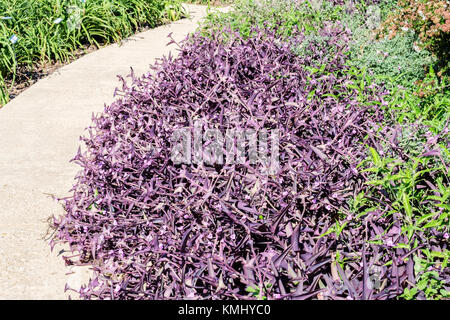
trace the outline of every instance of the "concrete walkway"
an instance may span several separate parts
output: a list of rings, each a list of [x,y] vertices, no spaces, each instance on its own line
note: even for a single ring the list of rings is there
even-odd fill
[[[64,67],[32,86],[0,110],[0,299],[66,299],[69,293],[74,298],[74,292],[64,292],[65,284],[77,288],[89,278],[87,269],[65,267],[62,257],[58,255],[58,248],[51,252],[47,242],[43,238],[48,226],[47,220],[50,216],[65,214],[61,206],[53,200],[48,194],[63,196],[70,190],[79,167],[69,162],[75,154],[80,143],[78,138],[90,124],[92,113],[101,112],[105,103],[112,103],[114,90],[119,84],[116,74],[127,75],[132,65],[137,75],[146,72],[155,59],[174,51],[175,45],[167,47],[169,32],[178,41],[196,29],[201,18],[206,15],[206,7],[187,5],[190,18],[135,35],[120,45],[112,45],[87,55]]]

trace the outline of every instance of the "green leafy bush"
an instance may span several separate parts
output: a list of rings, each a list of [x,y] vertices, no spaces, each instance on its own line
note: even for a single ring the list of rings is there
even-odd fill
[[[417,255],[413,256],[414,262],[414,268],[415,276],[418,278],[417,285],[409,289],[405,289],[401,297],[407,300],[415,299],[420,295],[428,299],[437,300],[448,298],[450,298],[450,291],[445,289],[446,283],[440,279],[438,270],[448,268],[448,259],[449,257],[448,252],[443,254],[439,252],[423,249],[424,256],[422,258]]]
[[[414,44],[417,38],[413,33],[408,33],[402,36],[398,35],[391,39],[386,38],[376,41],[369,38],[358,36],[354,37],[353,48],[351,52],[351,63],[360,68],[365,68],[374,74],[381,81],[387,82],[389,79],[395,84],[400,84],[404,86],[413,87],[416,82],[424,78],[429,67],[434,61],[430,53],[424,49],[415,51]],[[356,30],[355,35],[362,35]]]
[[[414,276],[400,298],[407,299],[441,299],[449,296],[448,281],[450,274],[448,263],[450,256],[450,249],[437,243],[448,242],[450,231],[450,180],[449,176],[450,162],[450,108],[450,94],[444,84],[425,98],[415,95],[412,89],[398,88],[391,92],[391,99],[385,110],[391,114],[386,123],[380,124],[380,129],[386,126],[398,128],[389,135],[379,135],[384,152],[378,153],[373,150],[368,151],[368,158],[361,163],[359,168],[368,174],[366,183],[374,186],[360,198],[365,200],[357,202],[355,209],[355,215],[378,208],[384,212],[380,219],[387,219],[392,216],[397,216],[401,232],[409,240],[398,248],[407,248],[412,253],[406,266],[414,267]],[[382,234],[389,234],[391,229],[385,229]],[[380,246],[387,243],[380,242]]]
[[[343,8],[339,6],[334,6],[328,2],[323,2],[320,6],[321,10],[318,10],[319,7],[308,1],[274,0],[237,0],[234,4],[235,10],[226,13],[216,12],[209,15],[203,26],[204,32],[210,32],[229,28],[234,31],[238,31],[243,37],[249,37],[253,27],[263,27],[271,30],[276,29],[279,36],[287,37],[297,30],[301,30],[308,34],[316,33],[322,27],[325,21],[336,21],[340,16]]]

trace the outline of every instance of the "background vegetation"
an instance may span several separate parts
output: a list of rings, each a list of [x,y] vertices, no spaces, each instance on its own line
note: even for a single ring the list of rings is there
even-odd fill
[[[9,100],[8,91],[14,85],[17,73],[33,77],[31,71],[42,68],[45,64],[57,62],[66,62],[82,50],[90,46],[97,47],[118,41],[131,35],[142,28],[152,28],[160,24],[180,18],[183,14],[180,1],[175,0],[30,0],[0,0],[0,105],[5,103]]]

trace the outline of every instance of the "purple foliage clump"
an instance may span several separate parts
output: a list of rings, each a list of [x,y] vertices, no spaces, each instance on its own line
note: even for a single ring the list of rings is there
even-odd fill
[[[347,46],[338,44],[343,32],[337,27],[325,29],[321,35],[330,35],[320,42],[310,41],[305,49],[312,54],[305,56],[296,55],[291,47],[305,39],[300,36],[291,43],[281,43],[272,32],[255,30],[251,39],[242,39],[237,35],[225,43],[219,33],[206,38],[196,33],[181,44],[179,55],[162,59],[153,67],[153,71],[139,78],[131,74],[131,85],[124,80],[122,88],[117,90],[118,99],[93,120],[88,136],[83,138],[85,150],[79,151],[74,160],[82,167],[73,190],[73,195],[65,200],[66,215],[54,220],[58,233],[52,244],[58,241],[68,242],[73,250],[81,254],[76,258],[66,258],[67,264],[91,264],[96,276],[80,291],[82,298],[119,299],[252,299],[265,297],[269,299],[342,298],[363,298],[376,293],[365,290],[369,267],[385,259],[380,250],[366,247],[364,225],[343,233],[344,241],[333,233],[320,237],[332,224],[339,213],[348,209],[348,201],[364,187],[356,165],[366,157],[366,144],[373,145],[367,136],[383,118],[381,107],[386,92],[374,85],[362,87],[345,64]],[[264,164],[247,162],[240,164],[176,164],[171,159],[172,135],[179,128],[191,128],[197,119],[223,132],[231,128],[279,130],[279,168],[275,174],[262,174]],[[357,259],[350,270],[343,270],[335,260],[337,251]],[[380,270],[380,279],[388,279],[387,288],[397,281],[399,271],[390,271]],[[335,49],[332,60],[322,52],[327,46]],[[379,298],[387,298],[389,294],[379,293]]]

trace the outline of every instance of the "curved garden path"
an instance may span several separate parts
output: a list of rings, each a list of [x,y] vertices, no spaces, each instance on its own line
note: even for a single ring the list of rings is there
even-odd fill
[[[47,232],[49,216],[64,214],[61,205],[52,200],[51,195],[64,196],[70,190],[79,167],[69,161],[76,153],[79,143],[79,137],[90,123],[92,114],[103,110],[104,104],[112,102],[114,88],[120,84],[116,75],[128,75],[131,65],[137,74],[145,73],[154,59],[175,51],[175,45],[167,47],[169,32],[178,41],[195,30],[199,22],[206,14],[206,6],[186,5],[191,17],[171,24],[137,34],[128,39],[120,46],[114,44],[89,54],[70,64],[65,66],[29,88],[0,110],[0,299],[65,299],[71,292],[64,293],[65,283],[76,289],[89,278],[88,268],[65,267],[62,257],[57,255],[61,248],[56,247],[52,253],[47,242],[43,237]]]

